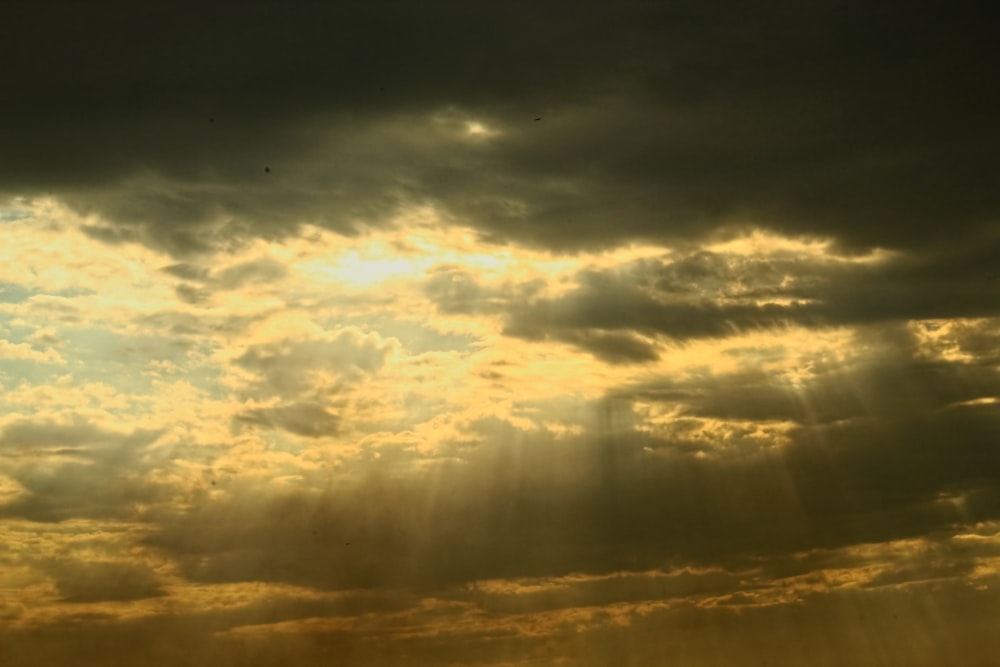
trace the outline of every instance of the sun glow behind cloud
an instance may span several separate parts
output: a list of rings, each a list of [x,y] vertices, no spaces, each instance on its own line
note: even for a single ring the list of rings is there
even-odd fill
[[[304,235],[311,240],[296,253],[298,271],[307,279],[340,284],[350,289],[364,290],[386,283],[415,280],[425,276],[435,268],[453,266],[474,272],[483,282],[492,283],[515,280],[525,282],[537,278],[547,280],[555,291],[568,282],[584,263],[601,261],[605,255],[578,258],[499,247],[477,240],[473,230],[444,226],[444,222],[424,212],[416,229],[405,225],[410,216],[404,216],[393,231],[372,233],[345,247],[343,239],[324,231],[308,228]]]

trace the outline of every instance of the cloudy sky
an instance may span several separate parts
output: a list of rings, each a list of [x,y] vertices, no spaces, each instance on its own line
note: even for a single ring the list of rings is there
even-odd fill
[[[555,667],[625,665],[991,666],[1000,647],[1000,209],[996,10],[985,3],[739,2],[735,0],[575,2],[12,2],[0,7],[0,615],[0,663],[14,665]]]

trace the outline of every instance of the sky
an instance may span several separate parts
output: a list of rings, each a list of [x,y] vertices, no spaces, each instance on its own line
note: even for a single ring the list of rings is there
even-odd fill
[[[1000,638],[1000,151],[995,93],[997,8],[980,2],[882,3],[840,1],[390,2],[11,2],[0,5],[0,511],[0,662],[6,665],[545,667],[626,665],[875,667],[995,664]]]

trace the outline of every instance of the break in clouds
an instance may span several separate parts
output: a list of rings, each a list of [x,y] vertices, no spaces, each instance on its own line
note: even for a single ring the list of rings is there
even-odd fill
[[[119,2],[11,4],[0,12],[0,54],[8,65],[0,122],[0,661],[27,666],[65,663],[437,665],[989,665],[995,652],[1000,556],[1000,269],[991,9],[974,3],[898,8],[849,3],[632,2],[579,5],[420,3],[252,3],[149,7]]]

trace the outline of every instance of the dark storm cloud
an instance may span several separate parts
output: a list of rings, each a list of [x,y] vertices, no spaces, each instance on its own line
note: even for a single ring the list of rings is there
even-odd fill
[[[815,326],[863,325],[924,319],[996,317],[1000,312],[1000,284],[985,274],[993,264],[1000,264],[1000,246],[988,245],[937,253],[911,253],[872,264],[857,264],[802,257],[737,257],[702,250],[670,260],[641,260],[613,270],[581,272],[577,289],[555,298],[503,298],[499,303],[507,314],[505,334],[529,340],[554,340],[570,343],[611,361],[601,344],[610,336],[631,337],[621,342],[623,352],[640,343],[635,334],[681,341],[703,338],[720,338],[737,333],[783,328],[790,325]],[[454,291],[428,293],[442,310],[459,310]],[[462,294],[479,296],[484,290],[469,279],[462,283]],[[631,356],[634,361],[655,360],[654,348],[647,341],[645,353]]]
[[[672,239],[706,233],[722,223],[754,222],[792,233],[834,236],[848,246],[922,247],[983,234],[997,219],[995,110],[988,94],[997,56],[992,44],[992,9],[976,2],[899,10],[862,3],[773,3],[761,8],[726,2],[621,3],[574,7],[572,13],[522,2],[471,6],[460,3],[311,3],[142,6],[113,2],[14,4],[5,9],[0,56],[10,67],[0,135],[5,152],[0,182],[9,194],[56,193],[80,209],[99,211],[109,222],[90,225],[90,233],[109,242],[139,240],[180,255],[229,247],[249,236],[280,237],[306,221],[349,232],[358,222],[378,224],[407,203],[432,202],[493,237],[561,247],[600,246],[635,238]],[[464,114],[502,131],[494,140],[458,140]],[[428,119],[450,108],[454,122]]]
[[[812,320],[815,309],[805,305],[718,305],[711,303],[661,303],[641,292],[622,286],[624,289],[593,290],[583,288],[573,294],[550,301],[542,301],[515,312],[504,331],[509,335],[530,340],[553,339],[572,343],[583,337],[579,333],[597,330],[623,331],[630,330],[649,335],[661,334],[674,339],[719,338],[744,331]]]

